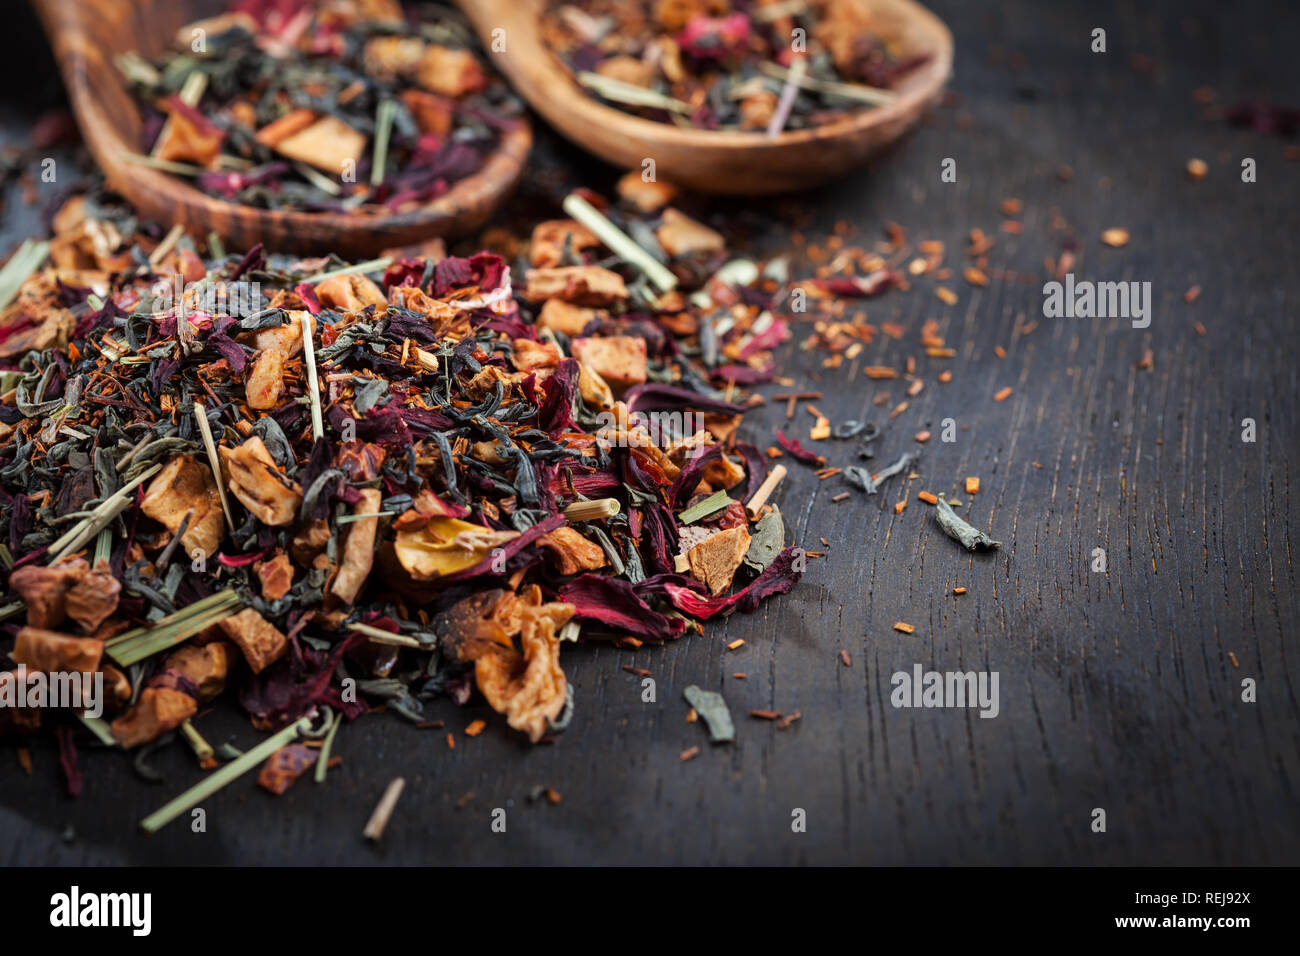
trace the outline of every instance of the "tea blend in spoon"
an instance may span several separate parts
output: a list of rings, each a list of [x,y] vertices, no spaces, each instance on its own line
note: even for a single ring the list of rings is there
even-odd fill
[[[857,0],[551,0],[544,13],[543,36],[582,87],[610,106],[653,120],[704,129],[778,132],[818,126],[891,101],[897,81],[929,58],[906,55],[892,28]]]
[[[473,35],[454,11],[440,6],[435,20],[418,20],[395,0],[270,3],[263,0],[240,0],[225,14],[181,28],[175,39],[176,51],[153,63],[131,53],[116,58],[146,118],[137,162],[188,178],[207,195],[258,208],[399,213],[420,207],[479,170],[498,143],[501,131],[517,123],[522,106],[501,80],[489,70]]]

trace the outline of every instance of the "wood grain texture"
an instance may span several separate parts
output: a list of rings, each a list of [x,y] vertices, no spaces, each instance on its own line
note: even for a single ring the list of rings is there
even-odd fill
[[[603,104],[578,86],[541,39],[537,18],[545,0],[465,0],[460,6],[474,24],[485,46],[491,47],[495,30],[505,30],[506,49],[499,57],[499,68],[539,114],[572,142],[623,169],[642,170],[645,159],[654,159],[656,177],[703,192],[733,195],[765,195],[823,184],[861,166],[865,160],[890,146],[918,122],[925,108],[938,97],[952,67],[952,37],[943,22],[913,0],[868,0],[883,22],[895,28],[907,55],[930,54],[932,59],[900,81],[897,100],[885,106],[856,112],[840,120],[806,130],[787,131],[770,138],[764,133],[703,131],[644,119]]]
[[[226,3],[216,0],[33,0],[54,49],[68,95],[84,138],[108,180],[148,218],[168,226],[180,222],[195,236],[217,231],[231,248],[248,248],[260,241],[271,247],[303,254],[337,253],[352,257],[369,257],[385,249],[412,244],[437,236],[462,236],[479,228],[509,195],[521,176],[532,142],[529,123],[501,132],[501,142],[480,171],[453,184],[447,192],[419,209],[393,214],[357,214],[258,209],[217,199],[195,189],[183,178],[126,161],[123,155],[138,151],[141,117],[113,61],[115,54],[135,50],[150,58],[166,50],[179,27],[225,9]]]
[[[1295,6],[1193,0],[1169,15],[1127,2],[980,5],[944,0],[934,4],[956,34],[959,106],[943,109],[861,178],[795,200],[824,229],[843,218],[874,240],[886,219],[948,244],[948,265],[960,266],[970,227],[998,236],[991,264],[1010,270],[979,290],[954,278],[959,304],[944,307],[925,284],[866,303],[871,321],[904,324],[905,340],[879,339],[862,359],[897,366],[914,353],[927,386],[877,442],[879,462],[910,448],[920,427],[934,430],[902,516],[892,511],[902,486],[832,504],[842,486],[796,465],[776,499],[805,547],[829,546],[793,593],[664,649],[565,648],[564,662],[578,694],[575,723],[553,746],[530,747],[479,704],[433,708],[459,740],[449,752],[440,731],[415,731],[395,717],[369,718],[340,732],[334,750],[346,760],[321,788],[305,780],[279,800],[242,781],[209,801],[206,835],[175,825],[146,840],[133,827],[200,774],[181,747],[157,762],[168,783],[153,787],[135,778],[120,755],[82,751],[87,788],[79,802],[63,798],[56,751],[42,744],[29,780],[0,749],[0,863],[467,863],[1300,864],[1295,805],[1300,784],[1296,556],[1300,383],[1296,369],[1300,164],[1284,160],[1285,141],[1200,118],[1191,90],[1208,83],[1222,99],[1295,96],[1300,62],[1288,49],[1300,26]],[[1079,277],[1152,281],[1156,314],[1146,331],[1113,322],[1042,318],[1043,257],[1059,253],[1066,234],[1050,230],[1054,207],[1079,236]],[[1000,671],[1001,715],[988,721],[966,711],[893,709],[889,675],[913,666]],[[829,417],[886,419],[871,397],[887,387],[895,404],[903,386],[819,368],[820,354],[789,349],[791,372],[823,391]],[[996,555],[967,555],[939,532],[913,493],[957,488],[966,474],[983,479],[967,515],[1006,544]],[[739,727],[735,745],[711,749],[700,725],[686,724],[682,690],[691,683],[724,693]],[[401,774],[408,784],[381,845],[368,846],[359,834],[389,779]],[[201,718],[208,739],[250,746],[259,736],[227,708]],[[932,317],[960,354],[944,366],[920,356],[916,333]],[[766,446],[785,413],[774,404],[754,416],[747,433]],[[588,171],[584,156],[546,137],[538,159]],[[28,234],[33,216],[11,195],[3,245]],[[1005,196],[1025,202],[1023,236],[997,232]],[[804,714],[787,732],[744,716],[754,707]],[[658,703],[646,704],[626,664],[651,670]],[[1112,225],[1132,230],[1129,247],[1109,250],[1097,238]],[[1094,25],[1109,28],[1110,54],[1090,55],[1087,40]],[[1211,163],[1209,179],[1189,183],[1182,166],[1193,155]],[[936,440],[943,417],[969,426],[951,446]],[[563,804],[526,801],[534,784],[555,786]],[[1236,169],[1245,155],[1258,160],[1259,183],[1243,184]],[[772,223],[757,241],[778,249],[788,230]],[[1108,833],[1089,832],[1091,808],[1108,809]],[[942,158],[957,158],[958,183],[939,182]],[[1259,703],[1240,702],[1241,678],[1258,681]],[[1090,571],[1092,548],[1107,548],[1109,573]],[[1258,421],[1258,443],[1240,442],[1242,418]],[[790,832],[791,809],[807,810],[807,833]],[[507,809],[507,833],[490,832],[494,807]],[[480,716],[489,728],[471,741],[459,732]],[[1133,70],[1129,54],[1149,54],[1154,71]],[[917,625],[911,637],[890,630],[897,619]],[[1146,348],[1155,354],[1152,371],[1135,368]],[[1204,292],[1192,305],[1181,296],[1195,282]],[[682,765],[678,753],[697,744],[701,755]],[[1063,162],[1076,170],[1068,184],[1054,174]],[[754,202],[727,208],[756,218]]]

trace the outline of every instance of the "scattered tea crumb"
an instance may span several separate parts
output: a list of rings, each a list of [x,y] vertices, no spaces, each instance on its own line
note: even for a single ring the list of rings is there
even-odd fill
[[[754,718],[769,720],[778,720],[783,716],[781,712],[773,710],[759,709],[750,710],[750,716]]]
[[[1101,238],[1106,245],[1117,248],[1125,246],[1130,241],[1130,234],[1128,230],[1123,228],[1111,228],[1103,231]]]
[[[952,590],[953,594],[959,596],[967,594],[967,588],[963,587],[954,587]]]
[[[974,495],[978,494],[980,487],[980,479],[975,476],[968,476],[965,480],[965,493],[969,495]]]
[[[908,634],[912,634],[915,630],[914,626],[905,622],[899,621],[893,625],[893,629],[900,632]]]
[[[1187,176],[1194,181],[1199,181],[1205,179],[1208,174],[1208,165],[1204,160],[1197,158],[1187,160],[1186,167]]]
[[[728,650],[735,650],[744,645],[746,641],[743,639],[736,639],[727,645]]]
[[[918,499],[922,500],[928,504],[933,505],[937,503],[937,497],[934,493],[927,491],[922,491],[917,494]]]
[[[465,730],[465,735],[469,737],[477,737],[486,727],[486,720],[478,719],[469,724]]]
[[[852,667],[852,660],[848,651],[842,648],[839,653],[839,658],[844,667]]]
[[[389,783],[379,802],[376,806],[363,832],[364,837],[372,841],[376,841],[380,839],[388,823],[405,786],[405,780],[401,777],[396,777]]]
[[[700,747],[697,745],[689,748],[681,752],[679,756],[679,762],[686,762],[696,757],[700,752]]]
[[[1234,652],[1229,652],[1229,657],[1232,664],[1235,668],[1239,668],[1239,664]]]
[[[1007,386],[997,392],[994,396],[994,400],[999,403],[1005,401],[1013,392],[1013,387]]]

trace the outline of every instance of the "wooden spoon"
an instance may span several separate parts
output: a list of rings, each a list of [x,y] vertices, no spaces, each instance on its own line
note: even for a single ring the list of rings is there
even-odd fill
[[[541,39],[539,17],[544,0],[461,0],[460,7],[476,29],[487,50],[504,38],[505,52],[496,54],[498,68],[536,111],[572,142],[622,168],[641,170],[646,159],[654,159],[656,177],[699,191],[730,194],[778,193],[815,185],[843,174],[900,137],[919,120],[925,107],[939,95],[952,69],[953,37],[942,21],[913,0],[862,0],[892,35],[896,30],[906,55],[930,54],[929,62],[904,77],[896,90],[897,98],[885,106],[867,107],[830,124],[768,136],[763,132],[693,130],[644,119],[602,104],[579,86]]]
[[[68,94],[84,139],[112,188],[134,204],[143,217],[168,225],[181,222],[194,235],[216,231],[232,250],[244,250],[261,241],[274,251],[314,254],[337,253],[346,257],[368,257],[383,249],[411,244],[436,236],[465,234],[481,226],[517,183],[531,147],[532,133],[526,122],[503,134],[498,148],[477,173],[452,185],[449,191],[418,210],[389,215],[262,210],[210,197],[179,177],[126,161],[124,155],[138,151],[143,120],[113,59],[117,54],[134,50],[149,59],[165,51],[182,25],[226,11],[227,0],[33,0],[55,52]]]

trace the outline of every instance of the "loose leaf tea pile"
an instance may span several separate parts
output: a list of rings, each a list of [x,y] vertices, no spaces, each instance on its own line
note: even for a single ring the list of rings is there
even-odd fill
[[[104,675],[109,725],[89,724],[104,740],[137,749],[180,727],[207,766],[216,758],[189,720],[220,695],[234,696],[260,729],[285,728],[276,746],[290,743],[302,718],[321,711],[355,718],[379,705],[423,726],[426,702],[447,695],[464,704],[475,691],[534,743],[564,727],[575,701],[561,664],[562,639],[672,642],[712,618],[750,610],[794,586],[805,564],[770,504],[764,456],[734,436],[747,405],[735,400],[736,382],[771,373],[771,349],[790,334],[767,307],[776,282],[745,261],[729,277],[721,235],[671,206],[672,189],[626,176],[614,205],[589,192],[565,202],[607,235],[641,236],[659,267],[657,288],[637,264],[617,257],[579,220],[543,221],[512,263],[488,251],[465,257],[395,255],[363,264],[286,258],[257,247],[242,254],[213,253],[174,230],[161,239],[105,194],[74,197],[56,213],[47,267],[31,267],[14,303],[0,314],[0,502],[0,560],[8,593],[1,679],[9,685],[67,671]],[[1,710],[0,733],[30,732],[62,718],[36,708]],[[263,776],[279,792],[312,764],[296,751],[276,757]]]
[[[134,53],[117,58],[145,117],[138,161],[190,179],[210,196],[261,208],[321,211],[404,212],[418,207],[445,193],[452,184],[477,172],[498,143],[502,130],[521,122],[519,101],[486,66],[471,32],[453,10],[439,7],[439,18],[412,25],[396,0],[270,3],[266,0],[238,0],[226,14],[183,27],[175,38],[177,51],[152,64]]]
[[[928,59],[909,55],[882,16],[857,0],[552,0],[546,7],[542,35],[584,89],[611,106],[654,120],[697,128],[778,132],[784,129],[804,129],[839,120],[852,112],[889,102],[897,82]]]

